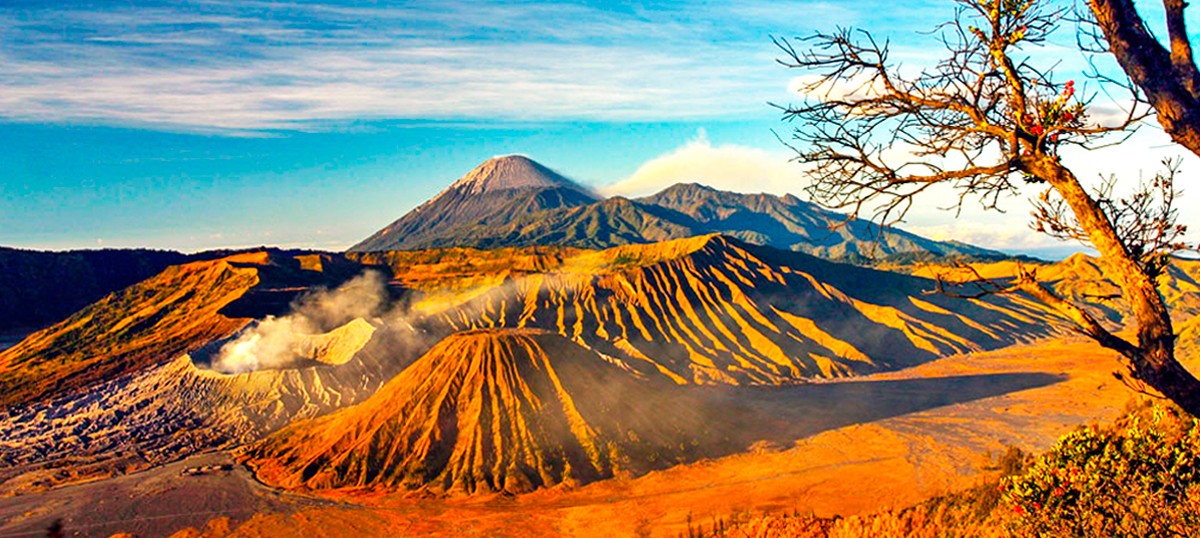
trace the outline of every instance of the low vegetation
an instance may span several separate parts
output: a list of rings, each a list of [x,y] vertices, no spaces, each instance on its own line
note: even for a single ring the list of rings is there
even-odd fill
[[[1091,536],[1194,536],[1200,529],[1200,423],[1175,407],[1142,404],[1109,428],[1090,426],[1065,435],[1055,447],[1035,461],[1025,472],[1004,481],[1004,503],[1009,526],[1021,535]]]
[[[1086,426],[1062,437],[1054,447],[1036,458],[1012,448],[998,459],[994,477],[975,488],[925,501],[919,505],[848,517],[821,517],[797,512],[751,518],[740,515],[691,526],[683,535],[690,538],[720,536],[842,538],[888,536],[934,537],[970,537],[1031,536],[1089,537],[1096,536],[1146,537],[1194,536],[1200,533],[1200,422],[1173,405],[1143,400],[1131,404],[1126,414],[1109,426]]]

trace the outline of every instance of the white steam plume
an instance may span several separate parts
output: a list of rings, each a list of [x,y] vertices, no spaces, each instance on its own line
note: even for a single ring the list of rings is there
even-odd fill
[[[282,317],[269,316],[221,348],[212,364],[212,369],[225,373],[242,373],[265,369],[285,368],[297,363],[302,357],[305,344],[314,335],[328,331],[357,318],[369,319],[377,314],[387,301],[386,283],[382,274],[375,271],[367,271],[332,290],[322,289],[304,296],[294,303],[292,312]]]

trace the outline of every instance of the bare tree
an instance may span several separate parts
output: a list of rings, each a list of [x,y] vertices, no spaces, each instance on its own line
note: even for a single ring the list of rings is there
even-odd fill
[[[1123,120],[1102,126],[1088,117],[1088,99],[1078,95],[1073,81],[1056,81],[1051,70],[1037,67],[1021,48],[1042,43],[1064,21],[1064,11],[1035,0],[960,0],[953,19],[935,32],[947,52],[941,62],[920,72],[906,73],[890,62],[888,44],[878,42],[868,32],[845,30],[776,43],[784,51],[783,65],[805,71],[804,103],[784,108],[785,118],[797,123],[793,136],[797,160],[811,165],[809,194],[816,200],[859,216],[866,212],[886,226],[900,220],[918,195],[940,185],[956,190],[960,209],[966,200],[977,200],[986,208],[996,208],[1003,197],[1028,184],[1046,187],[1035,206],[1035,226],[1052,235],[1084,241],[1099,251],[1105,271],[1131,309],[1137,341],[1130,341],[1097,320],[1080,299],[1063,297],[1038,282],[1035,271],[1024,268],[1008,282],[985,285],[981,293],[1028,293],[1074,323],[1077,329],[1125,358],[1132,377],[1158,390],[1194,415],[1200,417],[1200,382],[1176,361],[1171,317],[1155,282],[1168,255],[1180,247],[1181,228],[1175,222],[1174,193],[1175,164],[1126,199],[1113,199],[1111,185],[1090,193],[1063,160],[1059,150],[1070,145],[1094,149],[1119,139],[1148,114],[1133,84],[1127,86],[1134,104]]]
[[[1095,20],[1085,21],[1100,31],[1093,34],[1085,30],[1085,36],[1100,38],[1090,40],[1102,50],[1111,52],[1127,75],[1144,92],[1146,100],[1157,110],[1157,120],[1174,141],[1200,156],[1200,72],[1195,64],[1184,15],[1187,4],[1184,0],[1163,0],[1169,48],[1157,40],[1137,11],[1132,0],[1087,0]]]

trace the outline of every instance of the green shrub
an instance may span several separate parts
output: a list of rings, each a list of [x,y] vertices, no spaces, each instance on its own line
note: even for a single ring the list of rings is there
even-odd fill
[[[1156,404],[1141,404],[1111,427],[1085,427],[1065,436],[1048,452],[1037,459],[1027,471],[1004,481],[1005,491],[1000,509],[1008,511],[1009,528],[1018,536],[1129,536],[1133,537],[1194,536],[1200,532],[1200,423],[1177,408]]]

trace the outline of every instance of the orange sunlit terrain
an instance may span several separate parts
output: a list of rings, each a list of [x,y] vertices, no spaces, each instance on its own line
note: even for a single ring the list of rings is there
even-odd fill
[[[151,534],[176,530],[257,536],[312,535],[349,525],[367,534],[411,532],[556,535],[634,534],[673,535],[695,520],[784,510],[846,515],[914,502],[974,484],[990,475],[990,458],[1008,446],[1040,450],[1075,425],[1116,416],[1132,393],[1111,375],[1121,367],[1112,354],[1068,334],[1048,310],[1018,297],[990,297],[968,301],[928,294],[936,266],[915,266],[889,271],[836,264],[806,255],[758,247],[719,235],[600,250],[542,247],[492,250],[452,249],[344,256],[256,252],[180,266],[108,297],[0,354],[8,398],[22,406],[4,417],[2,491],[19,495],[0,502],[6,529],[35,529],[52,511],[31,508],[49,502],[78,523]],[[1183,319],[1195,310],[1194,263],[1180,263],[1163,287]],[[1041,269],[1060,290],[1093,284],[1094,264],[1076,257]],[[121,525],[88,507],[98,488],[138,516]],[[181,499],[205,509],[179,514],[146,496]],[[999,277],[1009,267],[995,262],[978,270]],[[1119,320],[1123,308],[1114,303],[1106,315]]]

